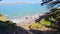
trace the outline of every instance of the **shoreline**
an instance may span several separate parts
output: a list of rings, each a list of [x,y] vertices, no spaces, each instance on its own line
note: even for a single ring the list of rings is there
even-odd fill
[[[37,14],[33,15],[29,15],[21,17],[17,17],[9,18],[7,19],[14,22],[15,21],[26,20],[34,20],[39,18],[39,16],[45,15],[43,14]]]

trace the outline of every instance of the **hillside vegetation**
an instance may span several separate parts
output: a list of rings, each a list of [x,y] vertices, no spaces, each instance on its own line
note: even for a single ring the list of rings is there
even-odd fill
[[[47,15],[40,20],[41,21],[35,24],[31,24],[31,28],[34,29],[38,29],[42,27],[48,27],[54,29],[60,30],[60,9],[58,8],[55,8],[51,9],[51,11],[46,13]]]

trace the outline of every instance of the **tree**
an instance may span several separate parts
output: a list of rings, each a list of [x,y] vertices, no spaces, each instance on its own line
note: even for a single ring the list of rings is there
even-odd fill
[[[46,20],[51,22],[52,23],[51,27],[54,28],[56,28],[59,32],[60,30],[60,9],[58,8],[54,8],[54,6],[60,3],[60,0],[42,0],[42,1],[41,5],[45,5],[44,4],[48,5],[49,8],[53,8],[49,11],[51,12],[48,12],[46,17],[45,18]],[[57,5],[57,7],[58,7],[58,6]]]
[[[51,27],[58,30],[59,32],[60,30],[60,9],[54,8],[52,9],[51,10],[51,11],[47,13],[47,15],[48,16],[44,17],[47,22],[48,20],[51,24],[51,26],[49,27]]]
[[[49,8],[53,7],[58,4],[60,3],[60,0],[42,0],[41,6],[42,5],[46,4],[50,7]]]

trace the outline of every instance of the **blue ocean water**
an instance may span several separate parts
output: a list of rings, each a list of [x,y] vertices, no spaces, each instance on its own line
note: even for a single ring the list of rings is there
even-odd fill
[[[47,12],[47,7],[46,6],[42,6],[39,4],[18,4],[14,5],[0,5],[0,13],[4,14],[2,15],[14,16],[23,16],[35,14],[39,14]]]

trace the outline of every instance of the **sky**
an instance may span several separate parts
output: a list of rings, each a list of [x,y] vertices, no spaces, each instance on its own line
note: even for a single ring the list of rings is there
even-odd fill
[[[40,0],[2,0],[2,2],[29,2],[36,3],[40,3],[42,1]]]

